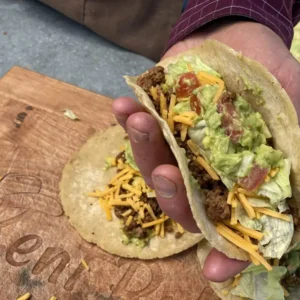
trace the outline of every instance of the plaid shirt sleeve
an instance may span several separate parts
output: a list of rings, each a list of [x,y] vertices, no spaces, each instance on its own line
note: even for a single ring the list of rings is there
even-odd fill
[[[293,16],[292,18],[294,26],[300,21],[300,0],[296,0],[293,7]]]
[[[286,45],[290,48],[293,36],[293,28],[300,19],[300,0],[189,0],[180,18],[173,28],[170,37],[167,48],[169,48],[173,45],[178,42],[197,29],[206,24],[212,21],[223,17],[234,16],[239,16],[246,17],[267,26],[277,33],[282,38]]]

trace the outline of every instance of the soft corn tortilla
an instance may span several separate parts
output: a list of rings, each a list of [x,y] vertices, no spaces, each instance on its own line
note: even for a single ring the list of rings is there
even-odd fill
[[[284,156],[289,158],[292,163],[291,180],[293,196],[296,200],[299,207],[300,195],[300,133],[297,115],[293,105],[287,94],[273,75],[263,66],[257,62],[244,56],[225,45],[219,42],[212,40],[207,40],[200,46],[173,57],[168,58],[157,64],[166,67],[171,63],[176,62],[179,58],[185,55],[195,54],[199,56],[202,61],[221,74],[226,86],[229,91],[233,91],[243,96],[252,106],[254,110],[260,113],[268,126],[272,134],[275,149],[281,150]],[[248,254],[228,241],[217,233],[215,226],[207,216],[204,206],[204,198],[198,188],[192,185],[189,175],[187,162],[167,124],[157,113],[151,100],[141,87],[136,84],[137,77],[131,77],[125,76],[127,84],[132,87],[143,106],[156,118],[169,145],[177,161],[183,176],[191,209],[198,226],[205,237],[211,245],[231,258],[242,260],[249,260]],[[261,88],[260,101],[257,102],[257,88]],[[260,104],[262,100],[265,104]]]
[[[98,133],[91,137],[73,157],[65,167],[62,174],[62,178],[60,184],[60,196],[64,211],[69,218],[70,222],[84,239],[88,241],[96,244],[104,250],[110,253],[125,257],[133,257],[143,259],[149,259],[166,257],[187,249],[194,245],[202,239],[202,235],[185,232],[181,238],[176,239],[173,234],[166,233],[165,238],[155,237],[151,239],[148,246],[141,248],[132,244],[126,245],[122,243],[122,234],[119,219],[113,214],[113,221],[107,221],[105,213],[100,206],[96,198],[91,198],[86,195],[95,189],[102,189],[116,173],[116,169],[114,168],[104,171],[105,159],[109,156],[116,156],[124,145],[125,131],[119,126],[113,126],[103,133]]]

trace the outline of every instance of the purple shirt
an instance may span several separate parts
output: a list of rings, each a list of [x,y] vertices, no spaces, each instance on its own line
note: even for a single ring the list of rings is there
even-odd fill
[[[185,8],[185,9],[180,18],[173,28],[169,39],[168,48],[178,42],[197,29],[211,21],[224,17],[233,16],[242,16],[256,21],[267,26],[279,35],[284,41],[288,48],[290,48],[293,37],[293,27],[297,24],[300,19],[300,0],[190,0]]]

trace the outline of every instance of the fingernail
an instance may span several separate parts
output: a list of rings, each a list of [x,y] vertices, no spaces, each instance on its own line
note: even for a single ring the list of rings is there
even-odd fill
[[[138,143],[143,142],[145,142],[149,140],[149,134],[141,132],[131,127],[129,127],[129,128],[131,135],[132,138],[134,142]]]
[[[152,179],[155,189],[156,192],[161,196],[165,198],[170,198],[176,195],[176,188],[175,184],[166,178],[162,176],[153,176]]]

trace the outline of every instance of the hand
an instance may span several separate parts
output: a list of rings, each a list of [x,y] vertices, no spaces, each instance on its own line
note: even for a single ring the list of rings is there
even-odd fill
[[[156,190],[157,199],[161,208],[168,216],[181,224],[187,230],[191,232],[200,232],[190,210],[182,177],[175,160],[169,148],[164,139],[156,120],[143,109],[140,105],[130,98],[119,98],[114,101],[113,109],[117,119],[128,133],[136,162],[148,185]],[[218,40],[238,51],[242,51],[243,54],[260,62],[277,78],[292,100],[298,112],[300,111],[300,86],[295,78],[300,78],[300,65],[293,57],[280,38],[272,31],[263,25],[252,22],[237,22],[227,23],[223,22],[215,28],[205,31],[194,33],[168,50],[164,57],[172,56],[201,44],[207,38]],[[249,263],[230,259],[218,251],[213,249],[206,260],[203,271],[205,276],[211,281],[222,282],[240,273]]]

